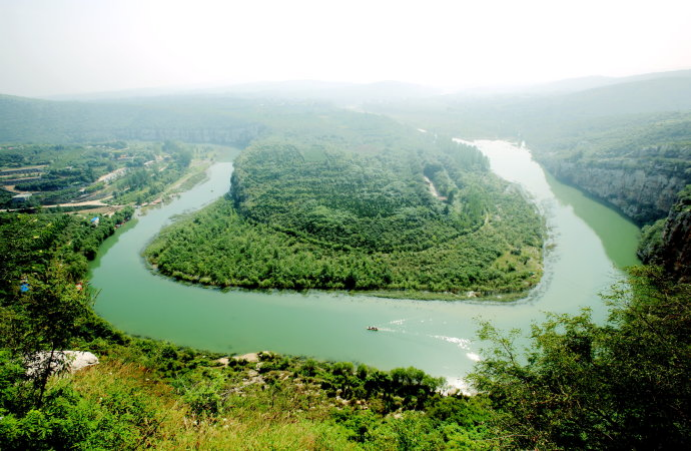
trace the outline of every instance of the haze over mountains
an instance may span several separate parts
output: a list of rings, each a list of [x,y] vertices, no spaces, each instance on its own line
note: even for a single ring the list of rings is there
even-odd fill
[[[690,70],[685,70],[619,78],[595,77],[568,80],[516,89],[467,91],[449,94],[424,86],[395,82],[357,84],[304,81],[246,84],[220,88],[182,91],[153,90],[117,92],[73,97],[69,100],[42,100],[0,95],[0,140],[7,142],[74,142],[87,140],[184,138],[224,144],[243,144],[262,127],[248,119],[248,113],[259,99],[275,102],[314,102],[351,107],[363,107],[376,113],[382,106],[399,112],[414,108],[418,111],[450,109],[458,121],[459,133],[463,134],[467,125],[510,122],[520,124],[531,118],[553,121],[559,116],[561,121],[613,115],[690,110]],[[493,129],[491,136],[501,133]],[[193,130],[206,132],[194,134]]]
[[[624,77],[615,77],[595,76],[566,79],[537,84],[495,85],[481,85],[463,88],[446,88],[388,80],[371,83],[355,83],[312,80],[291,80],[275,82],[260,82],[224,85],[205,85],[158,88],[154,87],[120,91],[112,91],[61,95],[45,97],[46,100],[62,100],[97,101],[180,95],[228,95],[254,97],[279,97],[292,99],[301,98],[356,103],[360,101],[386,100],[454,95],[465,97],[482,97],[503,94],[563,94],[582,91],[619,84],[666,78],[690,78],[690,69],[673,71],[650,73]]]

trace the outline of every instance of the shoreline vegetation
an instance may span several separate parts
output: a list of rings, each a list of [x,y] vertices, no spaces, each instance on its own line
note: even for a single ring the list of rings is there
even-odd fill
[[[545,226],[537,209],[516,187],[499,179],[489,169],[487,160],[476,148],[400,127],[385,118],[334,112],[328,119],[338,125],[349,125],[347,133],[313,118],[319,132],[299,141],[279,133],[254,143],[240,154],[235,162],[230,194],[199,211],[180,219],[162,231],[144,251],[145,260],[161,274],[183,281],[227,288],[309,290],[337,290],[395,298],[452,300],[473,299],[514,300],[538,284],[541,278]]]

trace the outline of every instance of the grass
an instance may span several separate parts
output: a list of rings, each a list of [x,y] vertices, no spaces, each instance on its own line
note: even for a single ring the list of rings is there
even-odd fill
[[[104,362],[70,376],[68,380],[55,380],[54,384],[70,383],[86,402],[99,410],[118,414],[121,422],[126,422],[127,434],[139,435],[137,447],[152,447],[163,450],[196,449],[222,449],[245,450],[269,449],[282,450],[311,449],[358,449],[355,443],[349,442],[339,426],[327,420],[332,404],[322,395],[306,396],[300,385],[284,383],[281,391],[274,391],[261,385],[249,386],[241,393],[228,388],[224,411],[216,415],[196,414],[172,385],[163,382],[148,370],[136,363],[125,363],[117,358],[107,358]],[[222,375],[225,369],[219,368],[212,371]]]

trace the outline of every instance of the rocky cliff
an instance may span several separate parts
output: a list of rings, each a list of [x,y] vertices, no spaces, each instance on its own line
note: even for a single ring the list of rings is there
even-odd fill
[[[664,164],[650,164],[638,166],[634,164],[624,164],[621,160],[615,161],[572,161],[547,155],[538,158],[541,164],[554,176],[564,182],[577,187],[593,197],[613,206],[635,222],[642,225],[666,216],[677,199],[677,194],[690,182],[689,167]]]
[[[659,221],[650,227],[645,228],[639,250],[638,255],[644,263],[663,266],[667,272],[675,278],[689,283],[691,269],[690,262],[691,242],[690,215],[690,199],[688,187],[686,192],[671,209],[667,217]]]
[[[677,199],[678,193],[690,183],[690,116],[688,112],[672,112],[658,114],[596,119],[584,122],[571,123],[553,135],[535,133],[527,138],[534,157],[544,168],[558,179],[576,187],[593,197],[612,206],[641,226],[666,217]]]

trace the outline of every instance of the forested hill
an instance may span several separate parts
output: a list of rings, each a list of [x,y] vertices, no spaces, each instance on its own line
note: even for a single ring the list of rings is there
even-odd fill
[[[231,193],[240,214],[254,221],[270,224],[277,229],[331,246],[348,247],[390,252],[396,249],[421,250],[479,228],[484,223],[489,201],[488,194],[482,190],[474,172],[487,172],[487,163],[479,152],[450,142],[448,151],[438,155],[421,155],[403,148],[389,149],[381,153],[353,152],[288,142],[276,141],[255,145],[236,160]]]
[[[323,109],[313,114],[294,110],[273,118],[274,137],[254,142],[235,161],[230,200],[224,200],[165,230],[146,251],[147,258],[166,274],[187,280],[224,286],[259,288],[382,290],[392,297],[403,291],[407,297],[461,298],[521,292],[535,285],[541,277],[542,224],[538,214],[520,192],[500,180],[489,171],[487,161],[478,150],[408,128],[382,116]]]
[[[51,143],[55,144],[93,142],[116,140],[136,140],[155,141],[174,140],[190,142],[223,144],[243,147],[260,134],[263,129],[261,124],[246,118],[247,112],[252,109],[250,102],[234,99],[224,98],[222,102],[201,102],[183,98],[171,98],[123,101],[108,103],[61,102],[0,95],[0,142],[17,143]]]
[[[545,96],[540,99],[533,99],[530,104],[524,103],[516,112],[523,110],[530,115],[523,118],[523,127],[530,129],[539,128],[543,125],[566,124],[577,121],[625,115],[690,111],[690,74],[688,70],[673,76],[630,81],[564,94]]]

